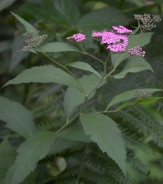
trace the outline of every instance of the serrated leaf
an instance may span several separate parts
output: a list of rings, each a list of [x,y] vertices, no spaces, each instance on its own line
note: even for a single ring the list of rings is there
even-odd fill
[[[130,56],[127,61],[127,63],[124,68],[120,73],[113,76],[116,79],[120,79],[126,76],[127,73],[135,73],[146,70],[149,70],[153,72],[153,70],[149,63],[146,62],[145,59],[141,58],[143,57],[137,56]]]
[[[17,0],[0,0],[0,11],[6,8],[15,2]]]
[[[15,154],[16,149],[13,147],[11,145],[8,141],[9,140],[5,139],[1,142],[0,147],[0,168],[2,168],[6,170],[6,172],[13,163],[16,156],[16,152]]]
[[[107,106],[106,110],[112,106],[116,104],[124,101],[129,100],[133,98],[137,98],[135,97],[135,93],[136,95],[135,90],[129,90],[131,91],[127,91],[119,94],[112,99]],[[143,93],[146,92],[151,92],[151,93],[159,91],[163,91],[162,89],[158,89],[154,88],[153,89],[151,88],[147,88],[145,89],[140,89]]]
[[[102,114],[94,113],[86,113],[88,114],[83,114],[80,116],[80,120],[83,126],[85,133],[90,136],[91,140],[92,140],[97,143],[99,147],[102,151],[107,153],[108,156],[114,160],[121,169],[125,176],[126,174],[126,162],[125,164],[126,156],[126,152],[124,144],[124,141],[122,137],[121,132],[116,123],[110,118],[109,117]]]
[[[127,47],[126,46],[126,51],[123,53],[118,53],[111,55],[111,58],[113,66],[115,66],[119,64],[130,56],[130,54],[128,54],[128,49],[132,48],[137,46],[142,47],[150,42],[151,36],[154,34],[150,32],[145,33],[132,35],[129,35],[128,39],[129,39],[128,41],[129,43]]]
[[[48,155],[54,155],[54,154],[62,152],[66,150],[67,149],[72,148],[78,146],[80,142],[72,141],[61,138],[57,137],[59,138],[56,138],[56,139],[53,146],[51,148],[48,153]]]
[[[71,126],[71,127],[66,129],[62,131],[58,134],[58,137],[61,137],[68,140],[83,142],[89,142],[87,143],[91,142],[89,137],[85,134],[82,126],[77,125],[75,126]]]
[[[93,73],[99,77],[100,78],[101,78],[100,74],[95,70],[87,63],[82,62],[78,61],[79,62],[75,62],[67,64],[69,66],[83,70],[85,70]]]
[[[34,67],[30,69],[25,70],[20,74],[13,79],[7,82],[4,86],[6,86],[12,84],[17,84],[34,82],[43,83],[57,83],[66,85],[74,87],[81,91],[82,91],[81,87],[80,86],[76,80],[73,77],[62,70],[52,65],[44,65],[46,66]]]
[[[80,29],[84,30],[88,30],[92,32],[92,30],[99,30],[101,31],[105,29],[109,29],[114,25],[121,25],[125,23],[130,21],[130,19],[125,16],[122,12],[112,7],[104,7],[106,8],[101,8],[93,11],[83,16],[78,22],[77,27]]]
[[[72,116],[75,109],[84,102],[84,96],[77,90],[73,88],[69,87],[66,92],[64,98],[64,109],[67,120],[68,119]],[[91,75],[84,76],[80,79],[79,80],[83,87],[86,93],[87,96],[89,93],[93,88],[100,80],[96,75],[93,74]],[[106,82],[107,81],[103,81],[98,87],[98,88],[105,84]],[[90,95],[89,99],[93,97],[95,95],[95,91]]]
[[[36,15],[37,15],[38,19],[44,21],[42,22],[51,23],[57,25],[64,28],[69,28],[74,29],[74,27],[76,23],[79,19],[80,15],[78,8],[74,5],[76,4],[71,2],[72,1],[58,0],[49,1],[45,0],[42,0],[41,3],[41,7],[39,8],[34,7]]]
[[[36,184],[36,180],[37,174],[36,170],[35,170],[32,172],[20,183],[18,184]],[[12,178],[14,171],[15,167],[14,169],[14,165],[12,165],[7,172],[5,178],[4,184],[11,184]]]
[[[12,181],[11,179],[10,184],[16,184],[20,183],[22,181],[35,169],[37,162],[46,156],[49,151],[49,150],[55,139],[55,135],[53,132],[43,131],[39,131],[41,132],[37,132],[34,134],[23,143],[21,144],[17,150],[18,154],[16,160],[14,164],[14,171],[12,177]],[[6,183],[4,184],[9,184],[9,183],[4,182]],[[23,166],[23,170],[22,168]]]
[[[24,137],[28,137],[32,135],[36,128],[35,129],[35,125],[32,114],[24,107],[20,104],[16,102],[8,100],[8,99],[1,97],[0,98],[0,119],[6,122],[8,127],[11,129]]]
[[[163,97],[152,97],[148,99],[136,100],[132,102],[128,102],[123,104],[116,108],[116,110],[120,110],[126,107],[132,106],[138,104],[145,105],[149,105],[163,98]]]
[[[51,42],[53,43],[48,43],[39,47],[35,48],[34,51],[39,52],[66,52],[68,51],[81,52],[78,48],[74,46],[67,43],[61,42]]]
[[[14,13],[12,12],[11,12],[17,19],[18,20],[23,24],[27,32],[32,32],[37,30],[30,24],[22,18]]]

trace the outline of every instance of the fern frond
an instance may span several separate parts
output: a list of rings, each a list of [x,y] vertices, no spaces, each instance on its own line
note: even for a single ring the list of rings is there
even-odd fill
[[[148,174],[149,170],[147,168],[138,158],[134,158],[130,155],[128,155],[127,159],[129,163],[130,163],[134,166],[133,167],[146,174]]]

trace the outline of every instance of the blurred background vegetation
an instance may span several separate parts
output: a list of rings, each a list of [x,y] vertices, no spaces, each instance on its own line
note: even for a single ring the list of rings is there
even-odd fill
[[[151,1],[141,0],[23,0],[0,0],[0,86],[2,86],[9,80],[13,78],[25,69],[35,66],[54,64],[41,54],[37,54],[26,52],[19,52],[22,48],[24,44],[24,39],[22,35],[25,32],[23,27],[10,12],[11,11],[17,14],[34,26],[43,34],[47,34],[48,38],[45,42],[63,41],[67,42],[66,38],[74,33],[81,32],[86,34],[87,38],[83,45],[88,51],[100,58],[104,59],[107,55],[105,50],[96,42],[91,37],[91,31],[109,29],[114,25],[123,25],[131,29],[137,26],[133,16],[135,14],[142,14],[146,13],[153,14],[159,14],[162,18],[163,6],[163,0],[155,0]],[[158,138],[153,126],[163,125],[163,101],[160,100],[153,105],[146,107],[135,106],[134,108],[121,111],[115,114],[110,115],[119,125],[123,132],[126,141],[128,154],[128,177],[139,184],[163,184],[163,136],[159,134]],[[7,98],[21,103],[33,113],[38,129],[57,129],[61,121],[63,124],[63,100],[66,87],[58,84],[23,84],[0,89],[0,95]],[[148,87],[163,88],[163,24],[162,20],[153,31],[154,32],[150,44],[144,47],[146,54],[145,58],[150,63],[154,70],[154,74],[147,71],[135,74],[129,74],[123,79],[117,81],[110,79],[104,88],[98,90],[94,98],[89,101],[86,109],[94,109],[103,110],[107,104],[115,95],[127,90]],[[89,63],[98,71],[102,70],[100,64],[90,58],[77,53],[55,53],[49,55],[62,64],[78,61],[84,61]],[[69,144],[58,148],[58,153],[61,151],[65,158],[70,158],[71,152],[75,155],[78,150],[74,151],[76,145]],[[5,127],[3,122],[0,123],[0,138],[9,137],[14,133]],[[11,138],[11,143],[15,148],[22,142],[22,137]],[[86,74],[79,70],[72,70],[78,78]],[[47,183],[42,181],[49,177],[40,174],[40,183]],[[128,183],[122,179],[121,181],[115,181],[115,183]],[[111,64],[108,64],[108,71],[112,68]],[[119,66],[119,72],[124,65]]]

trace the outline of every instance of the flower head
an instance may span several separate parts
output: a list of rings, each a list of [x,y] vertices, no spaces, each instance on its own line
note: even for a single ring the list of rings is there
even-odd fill
[[[40,46],[40,44],[48,37],[45,33],[45,35],[41,35],[40,37],[39,32],[37,29],[36,31],[32,32],[27,32],[24,34],[22,35],[27,38],[29,38],[24,41],[29,45],[23,47],[22,50],[23,51],[29,51],[33,48]]]
[[[151,16],[150,14],[146,14],[142,15],[135,14],[134,16],[136,20],[139,20],[137,21],[141,22],[141,28],[144,30],[151,30],[151,29],[156,27],[155,23],[161,21],[161,19],[159,15],[153,15]]]
[[[142,50],[143,49],[137,46],[136,47],[129,49],[128,48],[128,53],[131,55],[137,55],[143,57],[144,57],[146,52]]]
[[[73,36],[67,37],[68,40],[72,39],[79,43],[80,42],[84,41],[85,39],[85,35],[80,33],[76,33],[78,34],[74,34]]]
[[[112,30],[113,31],[105,31],[107,30],[100,32],[95,32],[95,30],[92,34],[92,37],[100,38],[101,36],[101,44],[105,44],[107,45],[107,49],[111,50],[113,52],[124,52],[126,48],[126,47],[128,44],[128,37],[125,35],[116,33]]]
[[[121,34],[130,33],[133,31],[126,28],[123,26],[118,26],[120,27],[114,26],[112,26],[113,30],[117,31],[116,32]]]
[[[102,36],[102,32],[95,32],[95,30],[92,34],[92,37],[97,37],[97,38]]]

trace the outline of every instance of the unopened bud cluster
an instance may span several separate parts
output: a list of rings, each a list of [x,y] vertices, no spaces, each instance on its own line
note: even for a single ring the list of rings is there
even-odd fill
[[[32,32],[27,32],[24,34],[22,35],[25,36],[27,39],[25,41],[28,45],[23,47],[22,50],[23,51],[29,51],[33,48],[40,46],[40,44],[48,37],[45,33],[45,35],[41,35],[40,37],[39,32],[37,29],[36,31]]]
[[[136,100],[150,99],[153,93],[148,91],[144,92],[138,89],[136,90],[135,91],[135,97],[138,99]]]
[[[141,29],[144,31],[148,30],[152,30],[151,29],[156,27],[155,23],[161,21],[161,19],[159,15],[153,15],[151,16],[150,14],[146,14],[142,15],[135,14],[134,17],[137,21],[138,20],[141,25]]]
[[[143,49],[137,46],[136,47],[129,49],[128,48],[128,53],[131,55],[137,55],[143,57],[144,57],[146,52],[144,51],[143,50]]]

